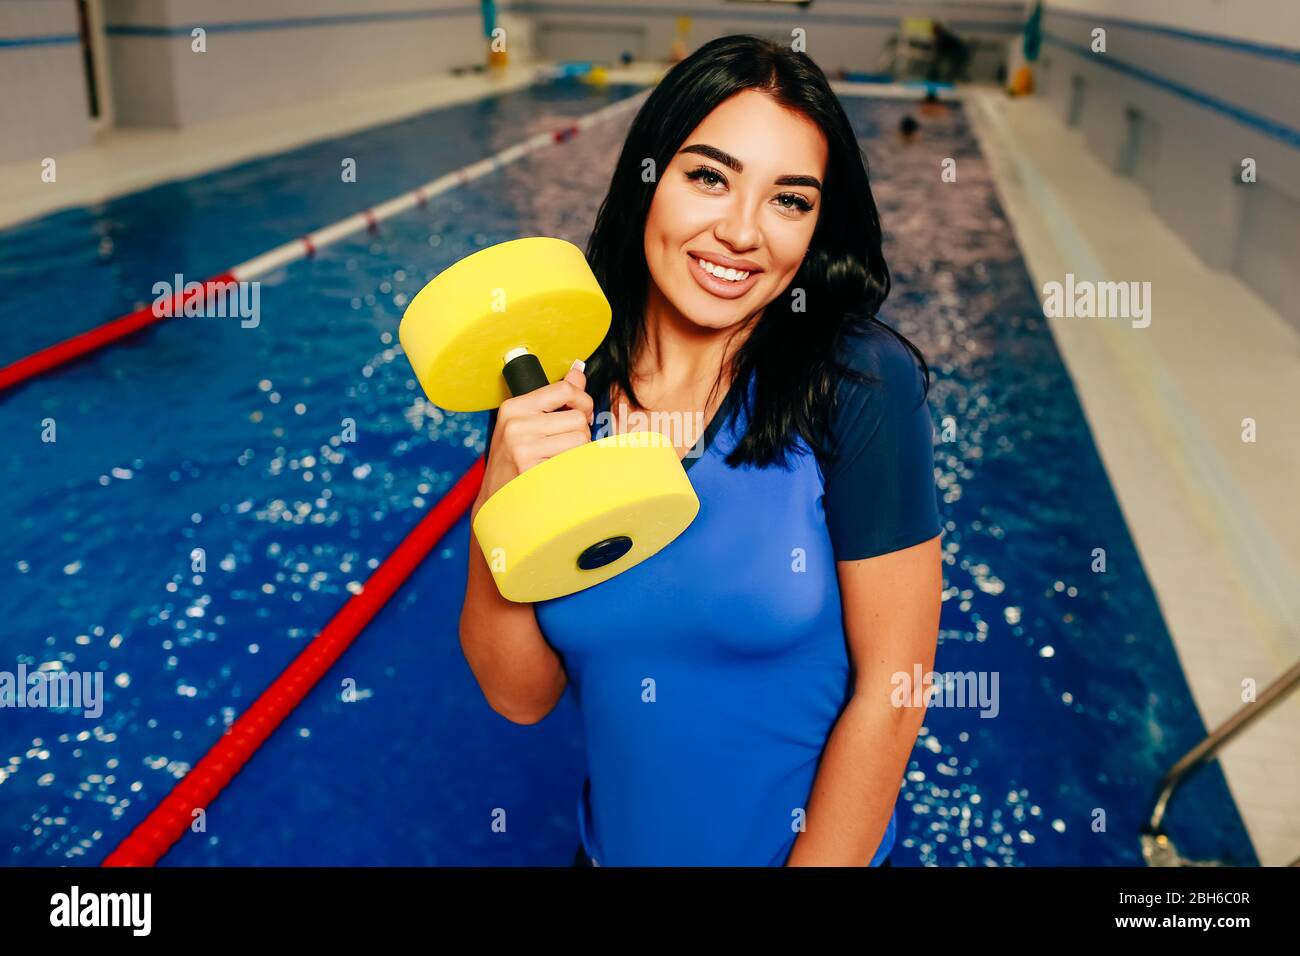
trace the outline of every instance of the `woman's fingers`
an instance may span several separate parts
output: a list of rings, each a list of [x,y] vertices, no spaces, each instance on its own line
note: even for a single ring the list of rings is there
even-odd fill
[[[539,437],[551,436],[569,432],[576,432],[590,437],[590,426],[591,422],[587,413],[577,409],[565,409],[547,413],[538,417],[540,429],[538,433]]]
[[[571,403],[569,407],[585,413],[589,425],[593,422],[594,408],[594,400],[586,391],[585,362],[577,360],[566,375],[564,380],[575,386],[579,393],[576,397],[576,405]]]
[[[583,411],[589,420],[594,411],[594,401],[585,391],[586,379],[580,363],[575,363],[561,380],[543,387],[509,399],[503,402],[498,413],[499,418],[533,415],[545,412],[552,412],[566,407]]]
[[[506,400],[499,407],[485,484],[494,491],[520,473],[551,457],[590,442],[595,402],[586,392],[585,365],[578,360],[560,381]]]
[[[554,435],[546,436],[519,445],[516,450],[516,461],[521,472],[549,458],[571,449],[587,444],[590,440],[590,435],[585,429],[581,432],[570,431]]]
[[[558,411],[527,416],[516,416],[502,422],[498,426],[500,434],[504,442],[512,446],[531,442],[543,438],[568,432],[579,433],[590,439],[590,423],[586,414],[575,409],[565,409]],[[494,443],[498,440],[494,434]]]

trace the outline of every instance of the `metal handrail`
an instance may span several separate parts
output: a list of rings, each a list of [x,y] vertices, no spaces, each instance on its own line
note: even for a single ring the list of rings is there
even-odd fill
[[[1212,758],[1230,741],[1275,706],[1300,684],[1300,660],[1286,672],[1267,686],[1256,701],[1250,702],[1237,711],[1176,763],[1165,776],[1149,821],[1143,832],[1145,837],[1163,837],[1162,826],[1170,799],[1189,774]]]

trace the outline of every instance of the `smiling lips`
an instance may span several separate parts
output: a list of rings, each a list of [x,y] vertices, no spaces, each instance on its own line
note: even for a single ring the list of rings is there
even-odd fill
[[[700,286],[710,293],[721,298],[734,299],[743,295],[752,288],[762,270],[751,262],[734,260],[720,256],[712,260],[703,255],[695,253],[688,253],[690,272]]]

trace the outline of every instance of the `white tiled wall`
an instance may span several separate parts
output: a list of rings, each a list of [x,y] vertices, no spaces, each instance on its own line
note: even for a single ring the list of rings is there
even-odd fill
[[[57,159],[60,151],[87,144],[91,136],[89,108],[79,43],[71,39],[79,34],[74,0],[3,0],[0,4],[0,116],[0,162],[28,157],[38,160],[48,157]]]
[[[110,57],[118,122],[122,125],[181,126],[229,115],[289,105],[442,73],[454,67],[483,63],[486,55],[479,4],[468,0],[386,0],[382,5],[364,0],[283,0],[273,5],[251,0],[106,0]],[[194,27],[205,28],[206,52],[194,51],[192,33]]]
[[[1078,127],[1088,148],[1113,169],[1118,169],[1131,108],[1139,112],[1150,135],[1136,179],[1147,190],[1153,210],[1191,246],[1208,266],[1235,272],[1300,329],[1300,281],[1293,264],[1300,258],[1300,218],[1283,214],[1300,206],[1300,49],[1300,5],[1291,0],[1216,0],[1212,8],[1203,0],[1191,0],[1181,8],[1160,2],[1126,9],[1108,0],[1089,5],[1073,0],[1050,0],[1044,23],[1047,36],[1038,65],[1038,86],[1063,122],[1068,121],[1076,83],[1083,89]],[[1106,29],[1106,52],[1094,52],[1089,45],[1092,29]],[[1241,182],[1242,162],[1255,160],[1257,182]],[[1264,36],[1265,41],[1243,40],[1243,35]]]

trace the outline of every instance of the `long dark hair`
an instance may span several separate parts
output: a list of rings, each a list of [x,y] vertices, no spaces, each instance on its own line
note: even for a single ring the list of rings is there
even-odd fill
[[[849,120],[821,69],[807,56],[758,36],[736,35],[713,40],[672,68],[635,115],[587,246],[587,258],[613,309],[611,331],[587,363],[588,388],[596,397],[607,393],[613,382],[639,408],[628,372],[644,335],[644,313],[650,278],[644,252],[644,230],[655,186],[642,180],[645,159],[653,159],[655,170],[666,170],[687,136],[719,103],[748,88],[764,92],[817,124],[828,140],[828,162],[819,218],[807,255],[786,291],[768,304],[726,369],[720,369],[715,394],[728,370],[734,386],[755,377],[753,403],[745,389],[737,392],[728,417],[734,420],[743,402],[748,422],[746,433],[726,459],[728,465],[785,463],[798,435],[817,451],[826,450],[826,431],[841,374],[869,384],[873,379],[838,361],[838,348],[844,336],[873,325],[901,339],[916,356],[929,385],[928,367],[916,346],[875,317],[890,288],[877,209],[869,185],[866,163]],[[803,311],[794,311],[794,289],[803,290]]]

